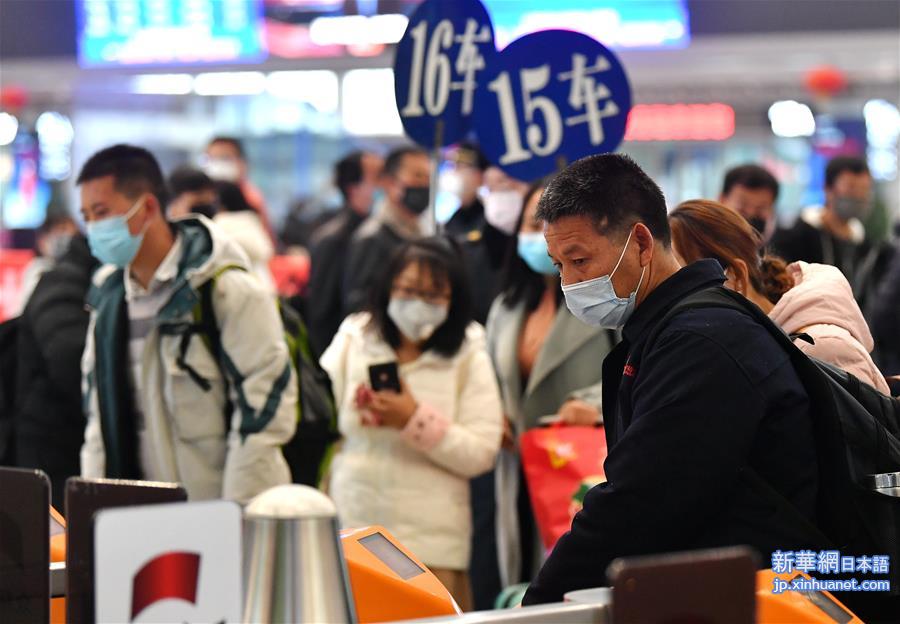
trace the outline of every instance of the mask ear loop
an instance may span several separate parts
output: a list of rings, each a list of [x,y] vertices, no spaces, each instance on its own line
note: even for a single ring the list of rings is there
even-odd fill
[[[625,252],[632,236],[634,230],[632,228],[627,238],[622,251],[616,265],[613,270],[609,275],[611,279],[619,267],[624,257]]]
[[[140,197],[135,203],[125,216],[126,225],[132,217],[136,215],[139,209],[143,206],[146,199],[146,194]],[[147,221],[144,225],[139,235],[141,236],[145,235],[148,228],[150,224]]]
[[[644,267],[643,267],[641,276],[639,280],[639,282],[636,288],[633,292],[632,294],[636,295],[640,288],[642,284],[645,273],[648,265]]]
[[[632,229],[629,234],[619,259],[615,267],[610,275],[610,279],[619,267],[624,257],[625,252],[629,243],[634,230]],[[636,295],[639,290],[641,286],[646,272],[647,266],[642,267],[642,273],[638,284],[635,289],[630,295]]]

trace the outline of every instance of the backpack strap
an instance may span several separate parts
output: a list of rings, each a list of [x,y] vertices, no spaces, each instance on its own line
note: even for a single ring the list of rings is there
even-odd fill
[[[213,291],[218,280],[226,271],[235,270],[245,271],[244,266],[229,264],[217,269],[213,276],[200,287],[201,299],[199,309],[199,318],[197,318],[198,311],[196,306],[194,312],[196,321],[202,334],[208,341],[208,346],[220,371],[224,387],[225,408],[223,412],[226,432],[230,430],[230,421],[234,408],[231,398],[231,391],[229,377],[224,364],[224,350],[221,339],[221,334],[213,304]]]
[[[673,306],[654,327],[650,334],[645,342],[644,353],[654,344],[661,333],[668,325],[672,318],[685,311],[698,308],[722,308],[731,309],[746,314],[765,327],[772,337],[794,358],[794,352],[799,350],[788,335],[779,327],[759,308],[740,294],[722,287],[713,287],[692,293]]]
[[[747,464],[740,470],[740,475],[747,485],[770,503],[779,513],[783,517],[803,534],[810,537],[817,548],[836,548],[833,540],[827,536],[805,516],[800,512],[798,508],[772,486],[754,469]]]
[[[196,325],[189,325],[180,334],[179,352],[176,358],[176,364],[181,370],[185,371],[188,375],[204,392],[209,392],[212,386],[210,382],[196,371],[186,360],[186,355],[192,336],[201,331]]]
[[[647,339],[643,348],[643,356],[646,354],[673,318],[684,311],[699,308],[722,308],[734,310],[746,314],[765,328],[768,332],[787,353],[795,366],[800,366],[803,361],[810,367],[816,366],[794,343],[792,339],[757,306],[738,293],[722,287],[714,287],[692,293],[673,306],[654,327]],[[818,545],[831,546],[834,542],[803,515],[803,513],[749,465],[745,465],[739,473],[744,482],[775,507],[786,520],[804,534],[808,536]],[[797,337],[802,339],[805,334]]]
[[[245,271],[244,267],[234,264],[229,264],[218,268],[210,279],[199,286],[198,291],[201,299],[192,311],[194,322],[181,332],[181,338],[179,346],[179,353],[176,359],[176,365],[187,373],[190,378],[205,392],[210,391],[212,387],[210,382],[196,371],[186,360],[186,354],[192,338],[196,334],[202,338],[213,357],[219,369],[224,384],[225,394],[225,407],[224,414],[226,430],[230,429],[230,417],[233,411],[229,379],[223,364],[223,349],[221,341],[221,335],[218,325],[213,304],[213,292],[216,282],[226,271],[233,270]]]

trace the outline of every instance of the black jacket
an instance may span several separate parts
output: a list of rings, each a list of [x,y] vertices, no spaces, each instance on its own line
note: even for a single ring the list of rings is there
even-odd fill
[[[774,549],[792,550],[811,545],[790,523],[778,521],[767,498],[738,475],[747,464],[813,521],[817,486],[817,469],[808,397],[787,356],[766,329],[741,312],[724,309],[691,309],[674,316],[652,345],[644,344],[657,322],[674,304],[693,292],[723,283],[725,278],[717,262],[705,259],[683,269],[655,289],[635,311],[623,330],[623,340],[603,362],[603,407],[609,453],[604,466],[607,482],[589,491],[569,533],[563,536],[525,596],[525,604],[560,601],[567,591],[606,585],[605,571],[610,562],[619,557],[740,544],[756,547],[765,563]]]
[[[329,345],[337,331],[343,319],[341,294],[350,243],[355,232],[365,218],[346,207],[315,231],[310,242],[311,254],[311,272],[307,290],[307,297],[305,309],[311,344],[316,356],[320,356]]]
[[[812,263],[828,264],[839,268],[854,288],[855,293],[863,286],[860,282],[866,279],[867,260],[872,250],[871,244],[867,241],[856,243],[838,238],[822,228],[810,224],[800,217],[791,228],[777,230],[771,242],[771,248],[788,262],[801,261]]]
[[[15,426],[16,446],[16,462],[17,466],[44,470],[51,479],[53,505],[62,511],[65,479],[80,474],[79,452],[83,442],[85,423],[81,398],[81,361],[89,320],[84,300],[91,284],[91,276],[98,263],[91,255],[85,237],[75,236],[70,247],[53,268],[43,275],[22,313],[17,350],[19,359]]]
[[[877,295],[872,298],[869,314],[872,334],[875,340],[878,363],[886,375],[900,375],[900,242],[894,246],[893,257],[884,277],[881,281]]]
[[[482,203],[477,198],[472,205],[458,210],[444,227],[444,232],[459,243],[467,268],[474,306],[474,319],[480,323],[485,325],[491,305],[498,294],[499,282],[510,237],[487,223]]]

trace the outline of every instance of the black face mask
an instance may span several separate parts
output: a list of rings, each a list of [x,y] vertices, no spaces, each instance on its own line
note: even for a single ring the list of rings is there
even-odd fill
[[[430,196],[430,189],[428,186],[414,187],[407,186],[405,190],[402,201],[405,206],[412,212],[417,215],[421,215],[428,207]]]
[[[764,238],[768,223],[767,220],[759,217],[754,217],[746,219],[749,223],[757,232],[762,237]]]

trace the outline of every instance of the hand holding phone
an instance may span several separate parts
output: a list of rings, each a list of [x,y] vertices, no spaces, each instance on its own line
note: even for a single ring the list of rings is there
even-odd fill
[[[396,362],[388,362],[386,363],[376,364],[369,367],[369,374],[371,389],[377,392],[388,390],[398,393],[402,392],[398,368]]]

